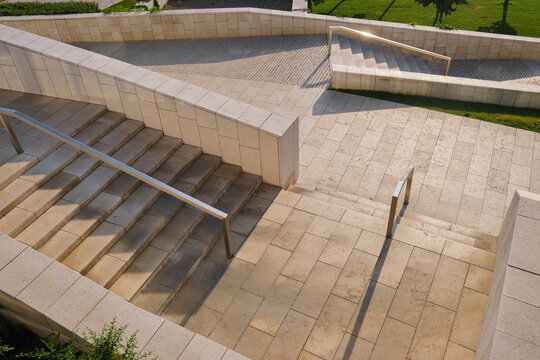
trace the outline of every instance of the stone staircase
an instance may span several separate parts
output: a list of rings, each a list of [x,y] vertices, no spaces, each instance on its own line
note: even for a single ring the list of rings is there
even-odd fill
[[[364,68],[372,68],[410,72],[444,75],[445,64],[437,60],[429,61],[422,57],[403,52],[399,49],[379,45],[364,41],[358,38],[349,37],[344,35],[333,34],[331,54],[331,63]]]
[[[0,147],[3,157],[0,163],[0,231],[77,271],[126,299],[158,314],[218,241],[223,239],[222,222],[108,165],[14,119],[12,125],[25,151],[19,155],[15,153],[4,130],[0,130]],[[247,234],[235,233],[236,228],[240,233],[247,218],[241,215],[244,208],[249,210],[252,229],[272,201],[267,199],[262,204],[257,195],[269,192],[277,195],[275,187],[261,183],[261,177],[241,172],[240,167],[222,162],[220,157],[203,154],[200,148],[184,144],[178,139],[166,136],[160,131],[144,127],[142,122],[127,119],[121,114],[110,112],[102,106],[11,92],[0,91],[0,106],[16,109],[49,125],[102,152],[229,214],[235,248],[240,246]],[[222,242],[217,244],[223,261],[228,262]]]
[[[451,223],[425,215],[419,214],[407,209],[400,213],[403,205],[403,194],[398,203],[396,223],[394,226],[394,235],[398,237],[402,234],[407,233],[415,234],[417,238],[428,238],[431,236],[439,237],[495,254],[497,250],[497,237],[487,234],[456,224]],[[385,234],[390,209],[389,205],[373,200],[346,193],[318,185],[316,191],[307,190],[301,183],[288,189],[294,192],[303,195],[313,197],[369,216],[376,220],[379,225],[384,223],[384,229],[377,230],[381,235]]]
[[[314,217],[319,216],[362,229],[367,233],[366,238],[360,237],[357,243],[338,242],[331,245],[330,254],[347,254],[354,248],[368,254],[379,256],[383,250],[383,246],[390,205],[319,186],[315,189],[309,184],[299,182],[279,194],[275,202],[312,214],[313,217],[301,217],[284,221],[280,231],[274,230],[266,223],[253,233],[250,246],[260,246],[266,242],[277,246],[285,240],[274,242],[277,237],[287,237],[287,243],[296,243],[315,221]],[[422,249],[454,258],[489,270],[493,269],[497,248],[497,237],[406,210],[397,219],[393,239]],[[214,247],[202,264],[198,267],[180,290],[171,298],[166,307],[160,310],[161,316],[208,337],[216,321],[220,319],[219,314],[199,313],[200,309],[206,305],[206,301],[212,297],[214,289],[224,291],[222,281],[232,286],[231,292],[237,291],[238,281],[242,282],[250,274],[238,268],[231,268],[229,273],[229,263],[224,260],[222,247]],[[390,262],[399,261],[391,256]],[[258,263],[251,272],[256,272]],[[298,195],[303,199],[297,202]],[[140,306],[145,304],[135,301]],[[295,247],[286,249],[293,251]],[[398,211],[402,208],[400,203]]]

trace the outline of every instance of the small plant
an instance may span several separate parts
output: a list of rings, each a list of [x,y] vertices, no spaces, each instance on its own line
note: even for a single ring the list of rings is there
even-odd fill
[[[99,334],[89,329],[83,338],[90,343],[81,358],[85,360],[103,360],[107,359],[126,360],[140,360],[147,359],[151,353],[138,353],[137,336],[137,331],[124,340],[124,336],[127,325],[121,326],[116,326],[116,318],[112,322],[104,326]]]
[[[150,357],[152,353],[139,353],[137,341],[137,331],[126,338],[125,333],[127,325],[121,326],[117,325],[116,318],[110,323],[105,325],[99,333],[89,330],[84,333],[83,337],[87,344],[83,350],[80,350],[75,347],[75,336],[67,344],[61,344],[59,334],[48,339],[42,339],[43,346],[28,352],[17,355],[17,358],[46,360],[144,360]],[[1,356],[4,347],[0,345],[0,354]],[[4,351],[11,351],[13,348],[6,347]]]
[[[0,337],[0,357],[4,357],[5,356],[7,352],[9,352],[14,349],[14,348],[4,344],[2,344],[2,341]]]

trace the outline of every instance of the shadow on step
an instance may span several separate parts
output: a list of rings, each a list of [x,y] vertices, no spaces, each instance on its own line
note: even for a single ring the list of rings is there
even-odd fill
[[[219,239],[186,282],[182,286],[162,312],[162,316],[184,327],[190,319],[198,310],[229,267],[234,259],[228,259],[225,252],[223,235]],[[240,249],[279,192],[280,188],[263,183],[254,193],[231,223],[231,231],[233,246],[235,253]]]

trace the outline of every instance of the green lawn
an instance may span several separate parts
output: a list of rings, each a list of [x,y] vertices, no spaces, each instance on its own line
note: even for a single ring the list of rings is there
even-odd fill
[[[540,110],[518,108],[487,104],[463,102],[457,101],[415,96],[368,91],[345,91],[354,94],[405,104],[472,118],[536,132],[540,132]]]
[[[436,8],[432,5],[424,7],[411,0],[313,0],[313,13],[326,14],[337,16],[362,18],[372,20],[378,20],[432,26]],[[461,5],[452,15],[444,17],[443,24],[450,25],[457,29],[470,30],[476,30],[480,27],[487,27],[502,19],[502,0],[468,0],[469,5]],[[521,36],[540,37],[540,0],[511,0],[511,6],[509,6],[507,23],[516,30],[517,34]]]

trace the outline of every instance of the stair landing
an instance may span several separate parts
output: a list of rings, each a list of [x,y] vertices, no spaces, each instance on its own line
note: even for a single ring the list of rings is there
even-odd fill
[[[386,220],[351,209],[327,197],[325,201],[316,193],[305,195],[282,190],[229,265],[221,265],[217,254],[211,254],[166,307],[162,316],[214,340],[252,359],[274,359],[319,358],[327,359],[450,358],[474,358],[496,254],[443,234],[401,223],[392,240],[384,243]]]

